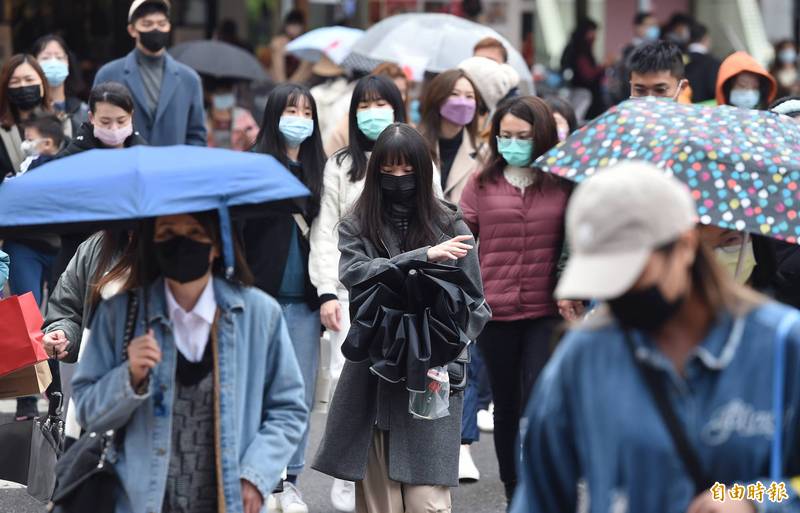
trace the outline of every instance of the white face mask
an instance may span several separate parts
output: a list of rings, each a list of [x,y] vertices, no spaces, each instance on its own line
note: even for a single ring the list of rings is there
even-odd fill
[[[33,140],[26,140],[21,143],[20,147],[23,153],[28,157],[37,157],[40,153],[39,148],[39,144],[44,141],[41,139],[37,139]]]
[[[730,103],[734,106],[746,109],[752,109],[757,107],[760,100],[760,90],[750,89],[735,88],[730,91]]]

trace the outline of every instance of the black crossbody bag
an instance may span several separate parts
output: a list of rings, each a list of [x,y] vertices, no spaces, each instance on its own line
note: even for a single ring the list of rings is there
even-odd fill
[[[51,513],[79,513],[91,511],[104,512],[111,512],[115,510],[117,495],[120,485],[119,478],[113,464],[107,461],[111,450],[120,447],[124,438],[124,428],[104,433],[86,433],[66,451],[56,465],[56,476],[57,482],[50,509]],[[127,349],[132,339],[137,315],[139,298],[135,292],[128,292],[128,298],[122,360],[127,361]]]
[[[624,337],[632,358],[648,388],[662,419],[668,430],[679,456],[683,463],[686,470],[694,483],[696,496],[710,489],[715,484],[707,476],[694,449],[691,445],[680,421],[669,402],[667,390],[656,369],[645,364],[636,357],[636,347],[629,332],[625,331]]]

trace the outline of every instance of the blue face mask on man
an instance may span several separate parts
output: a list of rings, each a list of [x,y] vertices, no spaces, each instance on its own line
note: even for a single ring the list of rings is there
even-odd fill
[[[659,39],[660,35],[660,29],[657,25],[653,25],[646,28],[644,34],[644,39],[648,41],[655,41]]]
[[[307,138],[311,136],[314,130],[314,123],[312,119],[296,116],[289,116],[287,115],[280,118],[279,129],[285,140],[288,147],[293,148],[299,147]]]

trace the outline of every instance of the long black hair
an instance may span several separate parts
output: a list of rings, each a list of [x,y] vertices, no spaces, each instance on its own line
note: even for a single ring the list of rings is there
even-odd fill
[[[433,166],[427,144],[422,136],[415,129],[404,123],[394,123],[385,129],[376,142],[368,164],[363,192],[353,209],[353,214],[358,220],[361,227],[361,236],[367,238],[377,247],[382,247],[381,234],[384,228],[395,229],[388,218],[382,195],[381,182],[382,166],[403,164],[413,167],[416,185],[416,198],[404,243],[405,249],[414,249],[438,243],[436,227],[436,221],[440,220],[447,211],[439,199],[435,196],[433,186]]]
[[[277,86],[269,94],[263,116],[260,131],[257,137],[254,149],[259,152],[273,156],[286,167],[290,168],[290,161],[287,155],[287,146],[279,128],[280,119],[286,106],[297,106],[300,99],[304,98],[311,108],[314,127],[312,134],[300,145],[299,158],[302,165],[302,174],[299,178],[312,191],[306,214],[312,220],[319,212],[320,201],[323,185],[323,172],[326,159],[320,133],[317,107],[309,89],[302,85],[291,83],[286,83]]]
[[[399,123],[406,123],[406,108],[399,90],[395,83],[389,78],[385,76],[370,75],[362,78],[358,81],[354,89],[349,110],[349,142],[348,146],[338,151],[335,155],[337,165],[341,166],[346,157],[350,157],[352,164],[347,174],[353,183],[363,180],[367,172],[367,158],[364,152],[371,151],[376,143],[367,138],[358,127],[357,118],[358,105],[362,102],[374,101],[380,99],[386,100],[394,111],[394,122]]]

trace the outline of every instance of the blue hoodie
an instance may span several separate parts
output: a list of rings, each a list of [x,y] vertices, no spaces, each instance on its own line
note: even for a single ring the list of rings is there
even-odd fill
[[[7,254],[0,250],[0,289],[3,288],[9,276],[10,257]]]
[[[592,320],[568,334],[548,364],[536,386],[521,427],[522,454],[518,488],[510,511],[514,513],[559,512],[576,511],[578,502],[589,512],[685,513],[695,494],[692,482],[633,359],[618,325],[610,320],[600,327]],[[739,318],[721,313],[704,341],[695,349],[687,362],[683,377],[645,334],[633,332],[639,360],[662,371],[661,377],[668,381],[669,399],[708,477],[728,486],[738,483],[746,486],[760,480],[768,489],[771,441],[774,428],[772,409],[773,346],[776,327],[790,308],[770,302]],[[797,426],[800,407],[800,323],[791,328],[786,345],[785,423],[783,435],[786,490],[790,499],[779,504],[770,502],[766,493],[758,511],[800,512],[800,501],[790,479],[800,474],[800,450]]]

